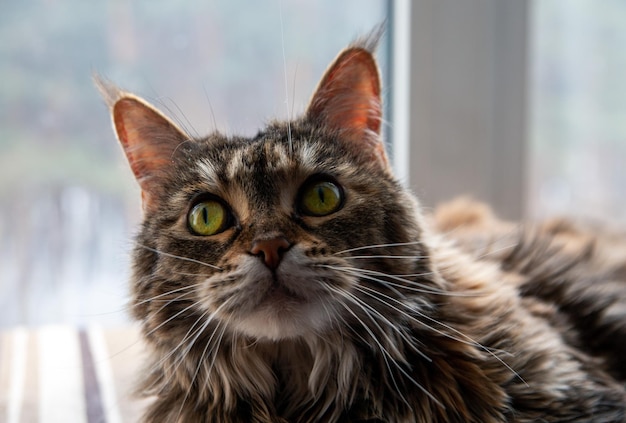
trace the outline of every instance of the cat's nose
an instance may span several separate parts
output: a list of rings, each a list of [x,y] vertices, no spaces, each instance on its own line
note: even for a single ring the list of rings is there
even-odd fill
[[[269,269],[274,270],[278,267],[282,258],[284,252],[288,250],[291,246],[291,243],[283,236],[278,236],[268,239],[258,240],[254,241],[250,250],[250,253],[261,258]]]

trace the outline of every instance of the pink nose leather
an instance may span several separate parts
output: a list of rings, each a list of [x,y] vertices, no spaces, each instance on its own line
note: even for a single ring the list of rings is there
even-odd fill
[[[250,250],[251,254],[261,257],[264,262],[269,269],[274,270],[277,268],[280,263],[283,254],[291,245],[285,237],[281,236],[264,240],[260,240],[254,241]]]

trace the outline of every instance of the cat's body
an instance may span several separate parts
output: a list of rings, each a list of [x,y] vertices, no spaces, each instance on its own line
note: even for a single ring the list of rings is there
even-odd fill
[[[304,117],[290,123],[274,123],[250,140],[219,135],[193,140],[141,99],[106,87],[116,131],[143,192],[145,219],[137,239],[133,281],[133,314],[141,323],[151,354],[140,391],[155,398],[144,419],[150,422],[554,422],[626,422],[626,243],[560,224],[524,230],[496,220],[478,203],[456,203],[431,216],[424,216],[413,196],[392,177],[380,136],[380,84],[368,42],[348,47],[327,71]]]

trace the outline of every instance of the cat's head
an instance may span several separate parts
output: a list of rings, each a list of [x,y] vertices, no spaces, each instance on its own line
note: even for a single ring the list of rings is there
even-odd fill
[[[161,329],[185,333],[213,322],[228,331],[252,337],[276,340],[320,333],[342,327],[368,311],[386,308],[390,316],[398,306],[380,295],[400,301],[403,295],[416,295],[406,286],[417,274],[428,280],[429,268],[426,248],[420,242],[420,229],[415,200],[394,180],[381,136],[382,114],[379,73],[370,46],[362,42],[343,51],[328,69],[319,84],[304,115],[296,121],[272,123],[253,138],[228,137],[215,133],[200,139],[193,138],[149,104],[139,98],[110,87],[103,87],[111,108],[115,130],[142,191],[144,219],[135,250],[134,285],[134,314],[157,332]]]

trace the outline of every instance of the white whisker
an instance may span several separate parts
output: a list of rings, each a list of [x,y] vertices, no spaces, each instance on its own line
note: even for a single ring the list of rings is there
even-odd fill
[[[212,106],[206,86],[206,85],[203,84],[203,88],[205,96],[206,99],[208,103],[211,116],[213,125],[213,131],[218,131],[217,123],[213,107]]]
[[[402,255],[365,255],[363,256],[349,256],[344,258],[347,259],[424,259],[429,258],[428,256],[424,256]]]
[[[214,315],[207,310],[199,316],[191,326],[177,346],[170,351],[164,358],[163,362],[168,358],[177,352],[189,339],[194,338],[191,342],[189,342],[180,356],[180,360],[174,360],[174,364],[170,368],[176,365],[176,368],[178,368],[177,361],[179,365],[184,359],[193,346],[195,342],[201,334],[208,326],[211,322]],[[206,319],[202,325],[198,326],[198,328],[194,330],[194,328],[208,315],[210,317]]]
[[[204,284],[200,283],[197,283],[199,284],[188,285],[183,287],[168,291],[158,295],[142,300],[134,304],[132,304],[132,307],[136,307],[144,304],[150,302],[154,301],[158,299],[172,294],[177,292],[184,291],[190,289],[194,289]]]
[[[191,308],[198,303],[194,302],[189,306],[184,309],[164,322],[163,322],[145,334],[144,334],[143,338],[147,337],[157,330],[162,326],[170,321],[174,318]],[[128,350],[142,341],[142,339],[138,339],[136,340],[110,356],[112,358],[117,356]],[[165,309],[169,305],[174,301],[178,300],[184,296],[194,292],[192,291],[183,294],[177,297],[173,300],[167,302],[155,312],[158,313]],[[130,307],[135,306],[140,304],[134,304]],[[163,294],[167,295],[168,293]]]
[[[484,258],[502,251],[516,247],[520,243],[515,243],[502,247],[498,248],[494,250],[491,250],[475,258],[479,260]]]
[[[283,1],[279,0],[279,12],[280,20],[281,36],[281,40],[283,60],[283,65],[285,85],[285,101],[287,113],[288,136],[289,148],[290,154],[293,154],[292,132],[291,129],[291,117],[289,105],[288,85],[287,68],[285,48],[284,27],[282,9],[282,2]]]
[[[189,337],[201,332],[206,329],[208,323],[200,327],[192,334],[191,333],[196,325],[203,319],[207,312],[205,310],[195,321],[178,345],[171,350],[156,363],[152,368],[159,369],[163,369],[163,375],[167,374],[168,369],[172,371],[166,382],[169,386],[170,381],[175,377],[173,376],[184,359],[189,350],[180,355],[180,360],[174,359],[170,365],[166,367],[166,361],[176,353],[185,343]]]
[[[379,311],[365,301],[353,294],[344,290],[344,292],[360,304],[378,316],[387,326],[393,330],[406,342],[408,346],[412,347],[419,355],[429,362],[432,362],[432,359],[419,350],[415,344],[416,340],[414,339],[410,339],[407,334],[403,332],[392,322]],[[384,334],[384,332],[376,322],[374,322],[382,333]],[[355,286],[355,289],[359,290],[359,286]],[[391,343],[391,342],[387,337],[387,341]]]
[[[429,288],[417,288],[410,286],[406,286],[383,280],[367,274],[367,272],[363,269],[351,267],[345,267],[326,265],[318,265],[321,267],[329,268],[337,271],[341,271],[357,277],[375,281],[384,285],[396,292],[399,296],[404,297],[404,295],[390,286],[393,286],[417,292],[432,294],[446,295],[447,293],[441,290],[437,290]],[[388,276],[383,273],[380,273],[381,275]],[[416,285],[420,285],[422,284],[414,283]],[[405,282],[413,282],[411,281],[404,281]]]
[[[414,245],[422,244],[422,241],[415,241],[411,242],[396,243],[382,244],[377,244],[358,247],[347,249],[332,254],[337,255],[346,253],[356,251],[367,249],[383,248],[392,247],[396,247]]]
[[[140,247],[156,253],[165,256],[178,259],[185,261],[191,262],[219,270],[224,270],[217,266],[210,264],[194,259],[176,255],[175,254],[167,253],[157,249],[146,246],[142,244],[136,243],[136,245]]]
[[[327,265],[318,265],[324,267],[339,271],[343,271],[352,275],[380,283],[388,287],[391,286],[400,288],[415,292],[453,297],[478,297],[484,294],[477,292],[471,293],[455,292],[451,292],[433,287],[395,275],[382,272],[354,267],[335,266]],[[373,276],[386,277],[404,283],[405,285],[379,279]],[[434,272],[428,272],[423,274],[407,275],[410,276],[421,276],[434,274]],[[398,292],[394,288],[393,292]],[[399,296],[405,296],[399,293]]]
[[[185,359],[199,338],[206,330],[210,324],[215,318],[217,314],[225,305],[229,304],[228,300],[218,307],[215,311],[211,312],[207,310],[200,315],[196,320],[176,347],[160,360],[156,367],[163,367],[168,358],[174,355],[181,347],[187,343],[186,347],[181,352],[166,369],[172,370],[171,372],[170,379],[173,378],[175,373],[185,360]],[[194,327],[207,316],[208,315],[203,324],[193,331]],[[218,323],[213,333],[214,334],[217,329]],[[209,343],[212,338],[213,334],[209,340]],[[204,356],[204,351],[202,355]]]
[[[379,295],[395,302],[403,306],[408,308],[406,304],[392,297],[386,295],[380,292],[365,286],[358,287],[374,293],[377,295],[369,294],[371,297],[383,303],[401,313],[406,317],[432,330],[441,335],[462,343],[482,349],[493,357],[498,361],[524,383],[527,384],[522,377],[504,361],[496,355],[495,351],[502,353],[511,354],[503,350],[497,350],[491,349],[481,344],[462,332],[423,313],[414,308],[409,308],[412,312],[455,333],[465,339],[461,339],[439,330],[431,326],[400,309],[377,297]]]
[[[382,354],[386,366],[390,377],[398,393],[402,399],[405,404],[410,405],[406,399],[401,393],[402,392],[399,387],[396,381],[387,357],[392,358],[388,352],[378,340],[369,327],[344,303],[342,301],[340,304],[357,320],[368,333],[372,339],[377,345]],[[338,293],[343,296],[350,301],[353,302],[350,297],[345,294],[347,294],[343,290],[339,290]],[[359,335],[360,338],[367,344],[369,343]],[[392,360],[397,367],[400,367],[393,359]]]
[[[192,390],[200,369],[205,363],[206,365],[204,358],[218,329],[220,326],[219,321],[206,344],[202,352],[194,373],[191,378],[191,382],[179,409],[178,417],[175,421],[180,421],[180,417],[185,404],[188,397]],[[213,360],[209,369],[207,372],[207,377],[215,361],[215,357],[217,356],[217,352],[225,331],[225,326],[224,324],[216,346],[213,351]]]
[[[411,382],[441,408],[445,409],[445,406],[431,393],[404,370],[393,358],[389,352],[380,342],[369,327],[345,304],[342,301],[340,304],[359,322],[368,333],[379,348],[383,354],[383,358],[396,389],[400,392],[399,388],[395,379],[388,360],[391,360],[397,369]],[[354,296],[344,290],[334,288],[333,291],[337,293],[363,309],[359,304],[354,301]],[[364,309],[365,312],[378,327],[382,331],[378,325],[368,312]],[[404,402],[409,406],[410,405],[403,395],[401,396]]]
[[[187,272],[172,271],[172,273],[178,275],[182,276],[195,277],[203,277],[207,278],[213,276],[212,274],[197,273]]]
[[[201,334],[205,331],[208,326],[215,318],[222,308],[230,304],[231,298],[223,303],[214,311],[209,313],[205,312],[203,315],[209,314],[209,316],[206,320],[202,327],[193,334],[194,338],[188,345],[183,354],[183,356],[189,353],[189,352]],[[182,363],[182,357],[181,360]]]
[[[184,308],[168,318],[155,327],[145,334],[145,337],[147,337],[165,325],[178,317],[182,314],[186,312],[199,304],[198,302],[192,302],[190,305]],[[165,306],[163,306],[159,311],[163,310]]]

